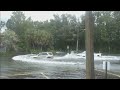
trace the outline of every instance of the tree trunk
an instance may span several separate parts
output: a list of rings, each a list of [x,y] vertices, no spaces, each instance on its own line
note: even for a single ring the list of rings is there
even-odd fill
[[[42,50],[42,45],[41,47],[41,52]]]

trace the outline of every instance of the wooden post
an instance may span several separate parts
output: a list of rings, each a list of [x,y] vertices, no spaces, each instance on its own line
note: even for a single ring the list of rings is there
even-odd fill
[[[105,79],[107,79],[107,60],[105,63]]]
[[[85,18],[85,23],[86,37],[86,42],[85,40],[86,48],[86,79],[94,79],[95,78],[94,71],[94,53],[93,38],[93,30],[94,24],[93,20],[92,11],[86,11]]]

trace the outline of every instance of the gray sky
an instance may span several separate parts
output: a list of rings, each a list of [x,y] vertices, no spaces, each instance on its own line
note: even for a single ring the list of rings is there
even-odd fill
[[[37,21],[43,21],[53,19],[53,14],[59,14],[57,15],[67,14],[65,13],[69,14],[76,15],[74,16],[79,17],[86,12],[82,11],[23,11],[23,12],[27,18],[31,16],[32,20]],[[12,14],[12,11],[0,11],[1,13],[1,20],[5,21],[5,22],[9,19]]]

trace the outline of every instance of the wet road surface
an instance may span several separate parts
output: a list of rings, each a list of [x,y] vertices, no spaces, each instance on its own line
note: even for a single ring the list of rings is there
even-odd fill
[[[3,79],[84,79],[86,78],[85,73],[85,60],[81,60],[78,62],[84,63],[82,64],[51,64],[47,63],[49,64],[35,63],[30,62],[16,61],[13,60],[9,57],[0,57],[0,78]],[[111,70],[113,71],[120,72],[120,64],[112,64],[111,67],[112,67]],[[102,69],[102,63],[95,63],[95,68]]]

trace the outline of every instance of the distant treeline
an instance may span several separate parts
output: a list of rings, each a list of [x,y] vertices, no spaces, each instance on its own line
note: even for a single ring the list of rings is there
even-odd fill
[[[18,11],[14,12],[13,11],[12,15],[5,24],[3,21],[1,21],[1,28],[5,25],[6,25],[7,29],[2,33],[0,33],[0,38],[1,46],[5,46],[7,51],[18,51],[28,52],[47,51],[67,51],[67,47],[69,44],[70,50],[76,50],[77,39],[78,37],[79,43],[79,47],[78,45],[79,50],[85,50],[85,17],[83,14],[82,16],[78,18],[74,15],[66,14],[58,15],[54,15],[54,19],[51,19],[49,22],[48,20],[41,22],[43,21],[34,21],[30,18],[32,17],[26,18],[26,17],[23,12]],[[94,23],[95,26],[94,31],[94,51],[97,52],[116,53],[120,53],[120,11],[95,11],[94,13],[93,11]]]

